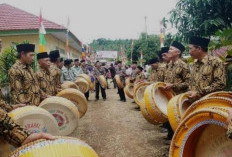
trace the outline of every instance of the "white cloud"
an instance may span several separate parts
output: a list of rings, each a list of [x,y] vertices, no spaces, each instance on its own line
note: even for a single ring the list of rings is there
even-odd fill
[[[6,3],[14,6],[37,15],[39,15],[40,6],[43,11],[43,17],[49,20],[57,23],[62,25],[66,25],[68,15],[70,18],[70,29],[80,40],[88,43],[95,39],[102,37],[107,38],[115,39],[124,38],[137,38],[141,32],[145,30],[144,17],[147,16],[147,23],[148,33],[159,33],[159,21],[165,16],[167,16],[168,12],[172,10],[176,4],[177,0],[58,0],[41,0],[37,1],[33,0],[0,0],[0,3]]]

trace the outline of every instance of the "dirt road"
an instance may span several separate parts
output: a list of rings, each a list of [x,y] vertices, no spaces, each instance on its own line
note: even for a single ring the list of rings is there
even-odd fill
[[[135,109],[136,104],[132,103],[132,99],[127,98],[127,102],[123,102],[119,101],[119,97],[116,89],[109,89],[106,91],[107,95],[107,100],[103,101],[100,97],[100,101],[95,101],[95,93],[91,93],[90,100],[88,106],[88,110],[85,116],[80,120],[78,128],[70,135],[81,139],[82,140],[86,141],[89,145],[93,147],[100,157],[163,157],[167,156],[168,152],[168,146],[166,145],[164,140],[165,134],[159,133],[159,127],[150,124],[145,120],[140,112]]]

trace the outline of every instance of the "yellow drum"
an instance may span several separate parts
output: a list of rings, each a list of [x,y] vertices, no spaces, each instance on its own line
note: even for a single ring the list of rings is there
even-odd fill
[[[95,82],[91,82],[89,86],[89,88],[92,92],[95,88]]]
[[[28,144],[19,148],[12,153],[11,153],[10,157],[98,157],[97,153],[87,144],[79,139],[73,138],[62,137],[58,137],[58,139],[54,140],[39,140],[35,142],[31,143]]]
[[[88,92],[89,88],[89,84],[84,78],[78,77],[80,78],[77,78],[75,82],[77,86],[78,86],[80,91],[83,93],[84,93]]]
[[[115,75],[115,78],[118,88],[124,88],[124,85],[122,81],[121,80],[120,76],[119,75]]]
[[[172,140],[169,153],[169,157],[224,157],[231,156],[232,152],[232,140],[227,137],[225,128],[227,127],[226,122],[228,115],[226,109],[208,108],[203,108],[193,112],[188,115],[180,124],[176,130]]]
[[[87,101],[84,95],[84,94],[77,90],[76,89],[68,88],[69,89],[65,89],[58,93],[57,96],[65,98],[73,102],[76,106],[77,107],[80,114],[80,118],[82,118],[85,114],[87,111],[88,106],[87,105]]]
[[[70,81],[64,81],[62,85],[61,84],[62,89],[71,88],[78,89],[79,91],[79,88],[74,82]]]
[[[145,104],[144,97],[144,93],[147,86],[151,84],[147,82],[142,82],[144,83],[141,83],[138,85],[137,86],[134,91],[135,91],[133,95],[134,95],[134,99],[136,103],[136,104],[140,106],[141,104]]]
[[[83,78],[87,81],[90,86],[91,83],[91,79],[89,75],[88,77],[88,75],[83,73],[83,74],[78,75],[78,77]]]
[[[188,96],[190,95],[187,93],[182,93],[184,94],[180,94],[172,98],[168,103],[168,119],[173,130],[175,131],[177,127],[181,121],[182,118],[184,114],[187,109],[191,104],[189,101]]]
[[[164,90],[165,84],[161,82],[158,82],[147,86],[144,93],[145,103],[148,113],[158,122],[161,123],[167,122],[168,120],[167,113],[167,109],[168,101],[175,95],[173,91],[171,90]]]
[[[107,83],[106,78],[102,75],[101,74],[98,78],[98,80],[102,88],[106,89],[107,87]]]
[[[124,89],[125,94],[130,98],[133,99],[133,92],[134,84],[130,84],[126,85],[126,87]]]
[[[206,97],[224,97],[232,99],[232,92],[230,91],[221,91],[217,92],[211,93],[205,96]]]
[[[232,103],[231,99],[226,98],[222,97],[210,97],[208,98],[203,98],[197,101],[196,101],[188,108],[183,116],[183,118],[187,116],[189,114],[195,111],[203,108],[214,107],[232,107]]]
[[[57,121],[59,128],[59,135],[63,135],[62,136],[71,134],[76,128],[78,124],[79,118],[79,112],[77,108],[74,103],[67,99],[60,97],[54,97],[56,96],[48,98],[41,102],[40,107],[46,110],[52,114]]]

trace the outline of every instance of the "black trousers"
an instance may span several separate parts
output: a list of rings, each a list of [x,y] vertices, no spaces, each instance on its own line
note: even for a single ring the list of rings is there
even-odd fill
[[[104,87],[103,89],[98,81],[96,84],[96,88],[95,86],[96,89],[96,93],[95,98],[98,99],[99,99],[99,90],[101,89],[102,98],[105,99],[106,99],[106,93]]]
[[[116,81],[114,77],[112,77],[112,81],[115,89],[117,86]]]
[[[118,88],[118,93],[120,97],[120,100],[126,100],[125,93],[124,92],[124,88]]]
[[[172,138],[174,134],[174,133],[171,126],[169,122],[165,122],[167,123],[164,123],[165,128],[168,130],[168,136],[167,134],[168,139],[172,139]]]
[[[88,100],[89,96],[89,90],[84,94],[87,100]]]

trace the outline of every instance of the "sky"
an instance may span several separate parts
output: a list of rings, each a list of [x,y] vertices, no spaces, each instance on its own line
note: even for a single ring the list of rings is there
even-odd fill
[[[168,17],[168,13],[176,6],[177,0],[0,0],[0,3],[6,3],[29,12],[38,16],[40,12],[40,7],[42,10],[43,18],[64,26],[67,26],[67,20],[69,16],[70,22],[70,28],[71,32],[75,34],[79,40],[86,44],[91,43],[92,40],[100,38],[115,39],[137,39],[141,32],[145,32],[145,15],[147,18],[147,30],[148,34],[159,34],[160,26],[160,20],[164,17]],[[167,29],[171,32],[176,31],[170,27]]]

